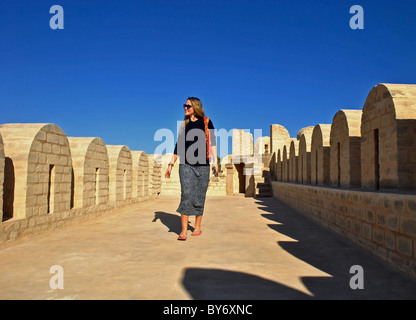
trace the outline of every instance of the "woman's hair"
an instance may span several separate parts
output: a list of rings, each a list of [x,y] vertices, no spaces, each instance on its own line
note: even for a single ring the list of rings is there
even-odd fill
[[[202,103],[199,98],[193,97],[188,97],[188,99],[191,103],[192,108],[193,107],[195,114],[198,118],[202,118],[205,117],[205,114]],[[189,116],[185,116],[183,124],[182,123],[180,132],[181,131],[187,126],[190,120],[190,118]]]

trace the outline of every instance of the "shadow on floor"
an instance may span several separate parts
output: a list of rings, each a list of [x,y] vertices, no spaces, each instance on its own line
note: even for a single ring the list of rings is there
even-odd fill
[[[310,299],[310,296],[281,284],[253,275],[241,272],[218,269],[188,268],[185,271],[182,281],[184,288],[189,292],[193,299],[198,300],[283,300]]]
[[[274,281],[251,274],[229,270],[198,268],[189,268],[185,269],[182,283],[184,287],[194,299],[245,300],[306,300],[310,299],[327,300],[412,300],[416,299],[416,281],[393,268],[386,263],[350,242],[334,232],[322,226],[289,207],[276,198],[255,199],[260,209],[265,212],[261,215],[272,222],[268,226],[273,230],[289,237],[293,241],[280,241],[276,244],[302,261],[328,274],[324,277],[304,277],[300,279],[308,290],[313,294],[311,296],[280,283],[278,275]],[[355,276],[355,272],[350,273],[350,267],[360,265],[364,271],[364,289],[353,290],[350,286],[351,279]]]
[[[283,241],[276,243],[295,257],[316,268],[331,275],[332,277],[305,278],[301,279],[305,285],[316,298],[327,299],[416,299],[416,281],[381,260],[348,240],[308,218],[298,211],[288,206],[276,198],[261,198],[256,201],[260,209],[266,212],[262,216],[273,222],[269,227],[274,230],[295,240],[295,241]],[[350,273],[350,268],[355,265],[362,266],[364,273],[364,290],[352,290],[349,283],[355,272]]]
[[[173,214],[165,212],[160,211],[156,211],[153,219],[152,222],[157,222],[157,220],[160,220],[163,225],[164,225],[168,228],[168,232],[172,232],[177,234],[178,236],[181,232],[181,216],[177,214]],[[191,225],[190,227],[190,222],[188,222],[188,230],[193,231],[194,229]]]

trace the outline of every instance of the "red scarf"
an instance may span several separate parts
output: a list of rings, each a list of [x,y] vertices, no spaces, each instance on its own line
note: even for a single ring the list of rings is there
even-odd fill
[[[211,146],[210,137],[210,133],[208,128],[209,118],[205,117],[204,118],[205,128],[206,140],[207,156],[206,155],[209,164],[209,162],[211,153]]]

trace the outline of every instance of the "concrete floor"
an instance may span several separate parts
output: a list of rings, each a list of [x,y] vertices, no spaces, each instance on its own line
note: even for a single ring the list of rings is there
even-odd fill
[[[180,216],[175,212],[180,198],[162,196],[158,200],[140,203],[133,209],[121,211],[116,215],[99,219],[64,229],[50,232],[0,248],[0,299],[150,299],[154,300],[221,299],[245,300],[256,299],[416,299],[416,282],[376,258],[286,206],[276,198],[212,197],[207,198],[203,223],[203,234],[198,237],[191,237],[193,217],[187,241],[181,242],[176,240],[180,231]],[[350,285],[350,267],[358,264],[364,269],[364,290],[351,290]],[[55,265],[62,266],[64,289],[51,289],[50,280],[56,276],[49,269]]]

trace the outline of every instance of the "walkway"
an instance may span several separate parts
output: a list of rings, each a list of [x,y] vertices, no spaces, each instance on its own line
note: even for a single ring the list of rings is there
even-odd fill
[[[186,242],[176,241],[180,228],[179,214],[175,213],[179,198],[175,197],[162,197],[155,201],[138,204],[136,208],[118,214],[43,235],[0,248],[0,299],[238,299],[416,299],[416,282],[397,272],[379,260],[289,208],[274,198],[253,199],[236,196],[232,197],[207,197],[202,236],[189,238]],[[349,285],[351,277],[350,267],[354,265],[361,265],[364,271],[364,290],[352,290]],[[52,265],[62,266],[64,273],[64,289],[51,289],[49,282],[54,275],[49,272]]]

